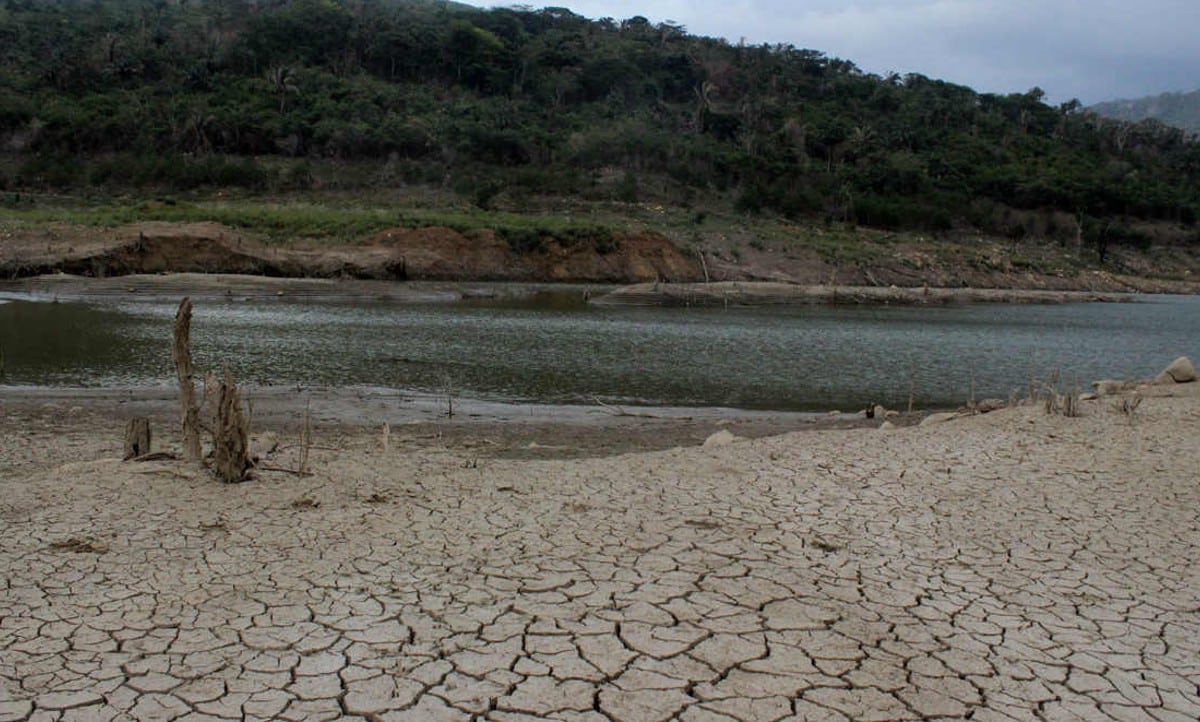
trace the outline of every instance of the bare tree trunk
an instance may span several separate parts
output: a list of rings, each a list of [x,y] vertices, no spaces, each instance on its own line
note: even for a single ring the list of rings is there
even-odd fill
[[[151,431],[149,419],[145,417],[135,417],[128,422],[125,433],[124,460],[129,460],[151,453]]]
[[[213,468],[219,479],[226,483],[238,483],[244,481],[251,466],[248,451],[248,424],[242,410],[237,387],[227,369],[218,391],[217,412],[213,430]]]
[[[180,391],[182,436],[185,459],[189,461],[201,461],[201,446],[199,432],[199,423],[190,346],[190,326],[193,306],[190,299],[185,297],[181,302],[177,312],[174,330],[173,360],[176,368]]]

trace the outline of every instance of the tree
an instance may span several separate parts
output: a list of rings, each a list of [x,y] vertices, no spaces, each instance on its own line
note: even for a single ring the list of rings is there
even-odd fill
[[[297,94],[299,89],[295,81],[295,75],[293,69],[287,66],[277,66],[268,70],[267,77],[274,94],[278,100],[278,109],[280,116],[285,113],[288,94]]]

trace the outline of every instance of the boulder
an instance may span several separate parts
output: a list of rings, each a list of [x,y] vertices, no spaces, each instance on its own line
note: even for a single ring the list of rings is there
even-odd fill
[[[1188,357],[1179,357],[1174,361],[1155,378],[1155,383],[1162,384],[1195,382],[1197,379],[1196,369]]]
[[[894,430],[897,427],[890,421],[885,421],[880,425],[879,430],[884,431]]]
[[[1097,381],[1092,384],[1098,396],[1105,396],[1116,395],[1135,388],[1136,383],[1128,380],[1105,379]]]
[[[250,442],[250,454],[251,458],[260,460],[264,459],[275,452],[279,447],[280,443],[278,437],[274,432],[267,431],[252,435]]]
[[[933,413],[926,417],[920,422],[919,426],[927,426],[946,422],[956,418],[960,415],[956,412],[943,412],[941,413]]]
[[[987,413],[1005,408],[1007,407],[1007,402],[1003,400],[995,398],[990,398],[977,402],[975,409],[978,413]]]
[[[715,448],[727,446],[738,440],[736,436],[729,431],[724,429],[710,435],[703,443],[703,448]]]

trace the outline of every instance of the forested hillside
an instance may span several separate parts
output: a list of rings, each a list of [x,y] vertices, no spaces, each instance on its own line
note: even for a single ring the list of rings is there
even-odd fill
[[[423,0],[0,0],[0,184],[10,191],[137,188],[176,192],[199,188],[238,187],[274,192],[327,186],[326,169],[340,163],[355,169],[353,182],[369,187],[421,184],[445,187],[480,207],[523,196],[569,195],[583,198],[687,204],[698,194],[723,197],[739,212],[930,231],[970,227],[1019,237],[1032,229],[1012,216],[1043,218],[1037,231],[1045,236],[1110,235],[1110,240],[1137,240],[1138,220],[1193,225],[1200,209],[1200,146],[1179,130],[1154,121],[1132,123],[1105,119],[1073,102],[1048,106],[1040,90],[997,96],[917,75],[871,76],[846,60],[788,46],[750,46],[690,35],[681,27],[640,19],[591,21],[562,9],[481,9]]]
[[[1153,119],[1195,133],[1200,133],[1200,90],[1187,93],[1166,93],[1134,99],[1126,99],[1100,103],[1092,107],[1093,111],[1100,115],[1111,118],[1135,122],[1147,119]]]

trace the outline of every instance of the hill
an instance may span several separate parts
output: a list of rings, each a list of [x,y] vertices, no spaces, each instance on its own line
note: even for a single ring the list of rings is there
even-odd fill
[[[1116,100],[1093,105],[1091,110],[1104,117],[1134,122],[1151,119],[1194,133],[1200,133],[1200,90],[1184,93],[1167,93],[1135,99]]]
[[[1200,204],[1200,146],[1164,123],[1109,120],[1074,103],[1050,106],[1039,89],[997,96],[919,75],[872,76],[849,61],[790,46],[751,46],[691,35],[681,26],[634,18],[592,21],[560,8],[487,10],[430,0],[194,0],[176,3],[135,0],[0,0],[0,186],[9,205],[29,202],[30,194],[297,193],[364,193],[421,187],[452,194],[477,208],[525,211],[547,198],[688,208],[699,227],[714,207],[799,221],[939,233],[972,230],[1018,239],[1032,237],[1095,245],[1102,261],[1110,244],[1148,245],[1147,223],[1171,228],[1168,237],[1191,239]]]

